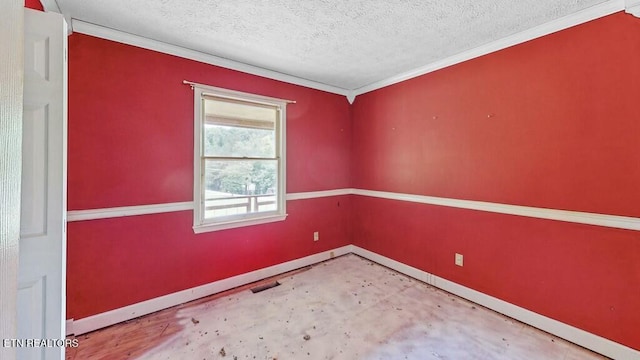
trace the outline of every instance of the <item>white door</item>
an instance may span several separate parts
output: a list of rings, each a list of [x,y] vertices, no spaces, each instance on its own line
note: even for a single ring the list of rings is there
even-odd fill
[[[67,144],[66,83],[67,72],[66,55],[67,42],[65,22],[62,15],[25,9],[25,61],[23,135],[23,157],[21,211],[21,231],[19,249],[17,334],[19,339],[65,339],[66,276],[66,148]],[[64,359],[64,347],[23,347],[17,349],[18,359]]]

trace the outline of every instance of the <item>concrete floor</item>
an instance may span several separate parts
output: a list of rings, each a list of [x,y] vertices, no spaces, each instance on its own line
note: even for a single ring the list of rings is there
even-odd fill
[[[553,336],[354,255],[347,255],[316,265],[309,269],[278,279],[281,285],[255,294],[248,290],[232,292],[210,300],[184,305],[172,311],[148,315],[129,324],[118,325],[79,337],[80,347],[67,355],[67,359],[98,358],[178,359],[399,359],[535,359],[584,360],[605,358]]]

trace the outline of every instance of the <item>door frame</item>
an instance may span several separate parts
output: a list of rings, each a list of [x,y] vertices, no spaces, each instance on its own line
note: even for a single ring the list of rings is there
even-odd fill
[[[3,202],[0,213],[0,339],[11,339],[16,337],[17,326],[16,311],[20,224],[20,195],[21,183],[23,85],[24,19],[23,10],[25,2],[18,0],[0,1],[0,58],[0,101],[3,105],[0,109],[0,122],[2,129],[0,133],[0,140],[5,150],[0,152],[0,165],[2,180],[0,184],[0,198]],[[0,357],[7,360],[15,359],[16,353],[14,348],[0,346]]]

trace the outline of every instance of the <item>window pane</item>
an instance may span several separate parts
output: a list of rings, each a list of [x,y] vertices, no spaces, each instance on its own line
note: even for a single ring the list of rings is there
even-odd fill
[[[224,160],[205,160],[204,205],[204,219],[261,212],[277,211],[277,160]]]
[[[209,124],[205,124],[204,129],[204,148],[205,156],[231,157],[275,158],[275,130],[250,128]]]

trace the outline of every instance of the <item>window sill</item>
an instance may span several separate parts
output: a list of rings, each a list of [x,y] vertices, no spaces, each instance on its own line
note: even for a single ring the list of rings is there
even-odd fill
[[[287,214],[282,215],[272,215],[263,217],[248,219],[244,219],[233,221],[226,222],[222,223],[209,223],[198,225],[193,226],[193,230],[196,234],[215,231],[242,227],[262,224],[281,221],[286,220]]]

